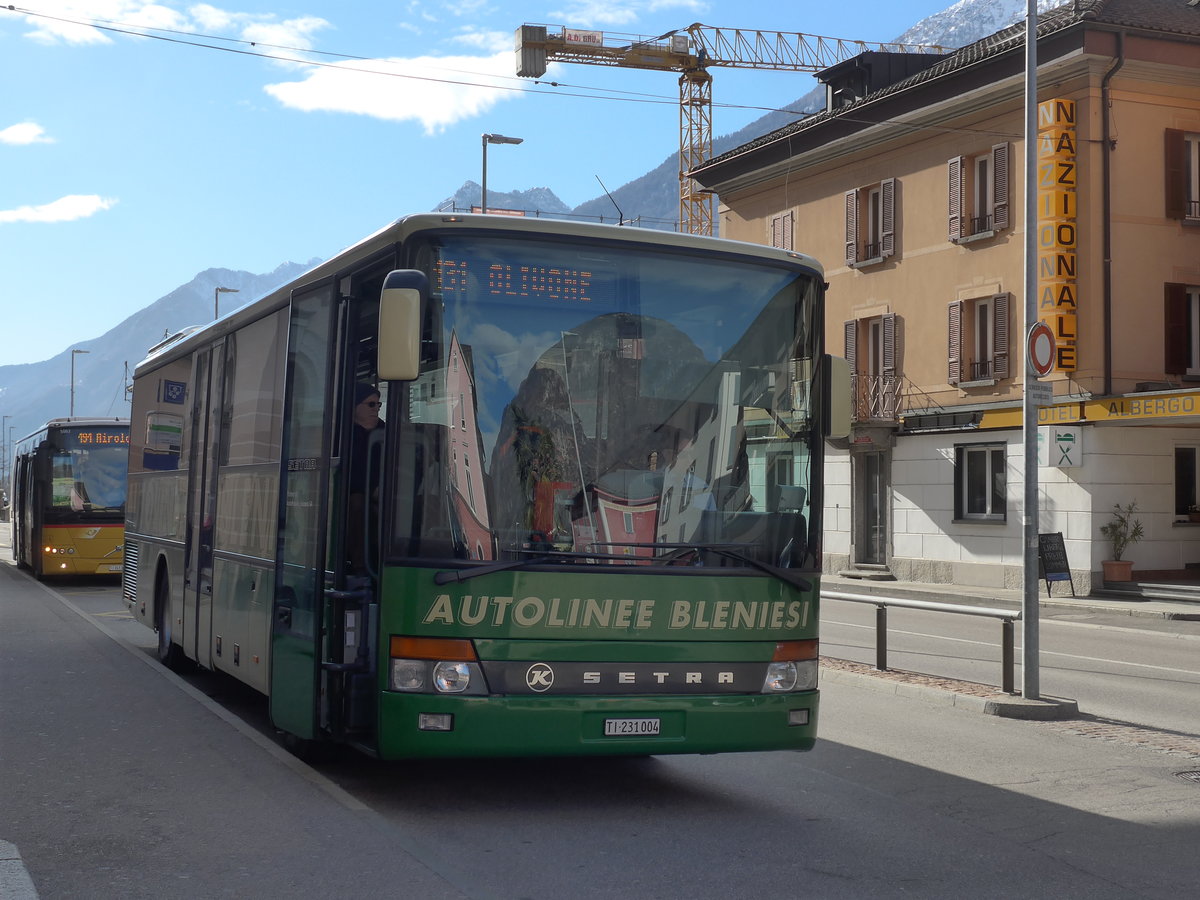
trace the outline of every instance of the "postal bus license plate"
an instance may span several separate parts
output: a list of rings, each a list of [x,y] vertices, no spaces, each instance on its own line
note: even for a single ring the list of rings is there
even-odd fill
[[[604,736],[652,736],[660,734],[661,723],[659,718],[610,718],[604,720]]]

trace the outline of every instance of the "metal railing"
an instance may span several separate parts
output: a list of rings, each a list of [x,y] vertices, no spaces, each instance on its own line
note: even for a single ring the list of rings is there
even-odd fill
[[[897,376],[871,376],[856,373],[851,376],[851,382],[853,417],[855,421],[875,420],[896,421],[901,399],[901,379]]]
[[[876,606],[876,670],[887,671],[887,611],[889,606],[900,608],[979,616],[1000,619],[1002,624],[1001,647],[1002,691],[1013,695],[1015,682],[1014,623],[1022,617],[1021,611],[982,607],[833,591],[822,590],[821,599],[826,599],[871,604]]]

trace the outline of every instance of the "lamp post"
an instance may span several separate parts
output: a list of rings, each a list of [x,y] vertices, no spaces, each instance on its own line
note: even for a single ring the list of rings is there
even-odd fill
[[[7,420],[12,417],[9,415],[3,415],[0,419],[0,452],[0,489],[6,485],[8,480],[6,476],[8,469],[8,448],[7,444],[3,439],[7,432]]]
[[[70,405],[69,416],[74,417],[75,393],[75,356],[78,354],[88,354],[90,351],[79,349],[72,349],[71,354],[71,374],[70,397]]]
[[[482,137],[482,179],[481,202],[481,213],[487,213],[487,152],[489,144],[519,144],[523,142],[523,138],[506,136],[498,134],[484,133]]]
[[[219,316],[219,296],[223,293],[235,293],[240,292],[239,289],[234,289],[226,287],[216,287],[214,290],[214,322]]]

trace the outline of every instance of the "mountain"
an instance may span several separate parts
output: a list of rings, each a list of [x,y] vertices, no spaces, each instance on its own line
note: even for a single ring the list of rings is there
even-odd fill
[[[570,210],[570,215],[595,220],[600,217],[607,221],[615,218],[618,207],[624,220],[649,227],[673,228],[679,217],[678,152],[672,152],[662,163],[641,177],[612,191],[611,196],[601,195]],[[1025,18],[1027,0],[962,0],[944,10],[921,20],[895,39],[897,43],[926,44],[959,49]],[[713,154],[718,155],[794,122],[798,117],[822,110],[825,104],[824,87],[817,87],[781,109],[768,113],[738,131],[714,139]],[[1051,9],[1071,0],[1038,0],[1039,11]],[[539,207],[515,205],[511,207],[536,211]],[[473,202],[478,203],[479,189],[476,184]],[[541,207],[541,213],[555,213],[548,207]],[[489,197],[511,196],[497,194],[489,190]],[[715,84],[719,85],[720,73],[715,76]],[[494,198],[489,203],[499,205]]]
[[[285,263],[272,272],[258,275],[225,269],[209,269],[95,339],[74,346],[89,352],[75,357],[75,411],[77,415],[127,416],[128,404],[125,397],[126,367],[130,370],[145,356],[148,348],[183,327],[211,319],[215,287],[235,288],[240,293],[220,295],[224,312],[259,297],[309,269],[316,261],[305,264]],[[502,193],[489,190],[490,209],[520,209],[545,215],[608,221],[621,219],[648,227],[673,228],[678,216],[678,154],[673,151],[661,164],[635,180],[571,209],[548,186]],[[50,417],[66,416],[70,409],[70,379],[72,355],[69,349],[48,360],[24,365],[0,366],[0,407],[6,411],[5,430],[11,425],[14,437],[26,435]],[[1027,0],[963,0],[915,24],[895,40],[961,48],[1023,18]],[[768,133],[824,107],[824,90],[818,87],[781,110],[770,112],[743,128],[714,140],[714,152],[719,154]],[[480,185],[468,180],[438,208],[468,210],[480,200]],[[1042,10],[1059,5],[1062,0],[1038,0]]]
[[[314,266],[317,260],[306,264],[286,263],[267,274],[256,275],[248,272],[216,268],[201,271],[195,278],[131,316],[101,336],[73,346],[88,353],[74,356],[75,389],[74,410],[77,416],[126,417],[130,411],[124,388],[134,367],[147,355],[147,349],[186,326],[206,323],[213,318],[216,287],[234,288],[238,293],[220,293],[222,315],[255,300]],[[47,419],[67,416],[71,408],[71,383],[72,350],[67,350],[43,362],[0,366],[0,406],[8,417],[5,428],[12,427],[13,439],[19,439],[42,425]]]

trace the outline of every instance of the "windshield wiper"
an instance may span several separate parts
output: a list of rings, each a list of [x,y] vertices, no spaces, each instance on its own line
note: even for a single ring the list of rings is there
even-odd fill
[[[544,551],[520,559],[510,560],[469,568],[441,571],[435,574],[434,582],[439,585],[453,582],[464,582],[475,577],[525,568],[534,565],[563,560],[596,559],[616,559],[627,560],[629,557],[608,554],[562,551]]]
[[[812,582],[795,574],[791,570],[764,562],[733,548],[744,546],[744,544],[694,543],[623,543],[615,546],[620,546],[661,550],[705,551],[736,561],[770,575],[802,591],[811,591]],[[626,559],[630,557],[616,557]]]

